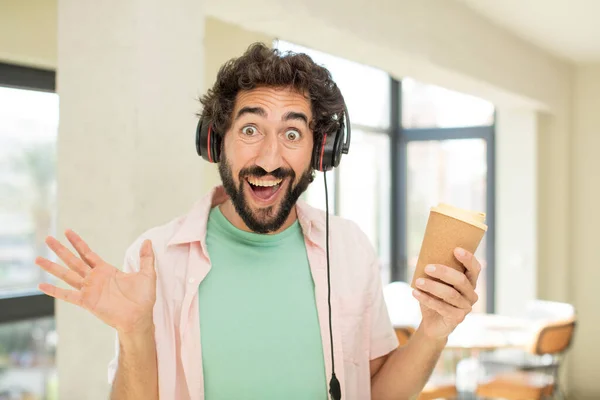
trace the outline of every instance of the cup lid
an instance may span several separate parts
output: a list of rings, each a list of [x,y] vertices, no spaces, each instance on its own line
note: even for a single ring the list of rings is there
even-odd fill
[[[474,211],[463,209],[447,204],[443,203],[439,203],[436,207],[432,207],[430,211],[439,213],[465,222],[478,227],[483,230],[487,232],[487,225],[485,224],[485,220],[486,214],[481,212]]]

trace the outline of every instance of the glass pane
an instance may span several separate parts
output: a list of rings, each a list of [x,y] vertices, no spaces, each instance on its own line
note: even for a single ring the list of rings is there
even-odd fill
[[[304,47],[283,41],[279,41],[274,44],[279,50],[306,53],[318,64],[325,66],[331,73],[334,80],[343,94],[353,124],[385,129],[389,128],[390,116],[390,76],[384,71]]]
[[[15,400],[35,400],[40,399],[51,400],[58,399],[57,382],[57,375],[55,365],[57,338],[53,317],[41,319],[4,324],[0,324],[0,399]]]
[[[54,231],[56,210],[56,144],[58,124],[58,96],[54,93],[48,93],[0,87],[0,293],[14,292],[23,289],[35,288],[40,281],[53,281],[52,277],[33,264],[37,255],[50,257],[50,253],[43,241],[46,236]]]
[[[419,82],[411,78],[403,78],[402,83],[402,123],[405,128],[461,127],[472,126],[484,126],[494,124],[494,108],[493,104],[483,99],[457,92],[437,86]]]
[[[408,163],[407,184],[407,221],[408,281],[412,280],[429,213],[430,208],[441,202],[476,211],[486,212],[487,161],[486,156],[486,142],[482,139],[463,139],[459,140],[429,141],[409,142],[407,150]],[[475,254],[482,264],[482,271],[476,289],[480,299],[473,310],[485,312],[486,286],[486,236]]]
[[[339,211],[341,216],[357,223],[373,244],[380,257],[382,278],[384,283],[389,282],[390,274],[390,198],[391,194],[390,159],[390,140],[388,134],[376,133],[369,133],[358,130],[353,130],[352,143],[349,154],[344,156],[339,167]]]
[[[311,183],[306,191],[301,198],[313,207],[323,210],[325,210],[326,199],[323,178],[323,172],[315,172],[315,180]],[[335,184],[336,179],[334,171],[329,171],[326,176],[327,180],[328,197],[329,211],[331,215],[335,213]]]

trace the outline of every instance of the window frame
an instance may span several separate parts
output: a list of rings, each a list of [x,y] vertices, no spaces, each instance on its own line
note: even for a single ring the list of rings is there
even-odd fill
[[[0,294],[0,324],[16,322],[46,317],[53,317],[55,314],[54,308],[55,303],[53,298],[42,293],[36,289],[28,289],[26,290],[18,291]],[[56,92],[56,72],[52,70],[36,68],[14,64],[0,63],[0,86],[18,89],[22,89],[46,92]]]
[[[496,115],[492,125],[449,128],[404,128],[402,124],[402,81],[391,77],[391,125],[392,129],[390,145],[392,169],[391,174],[392,201],[391,212],[392,221],[391,230],[391,281],[406,281],[408,274],[408,260],[406,235],[407,227],[407,183],[408,167],[407,150],[409,142],[460,139],[483,139],[486,143],[486,156],[487,162],[486,183],[486,217],[488,228],[487,233],[486,262],[486,312],[493,313],[495,309],[495,235],[496,216],[495,209],[496,166],[495,147]]]

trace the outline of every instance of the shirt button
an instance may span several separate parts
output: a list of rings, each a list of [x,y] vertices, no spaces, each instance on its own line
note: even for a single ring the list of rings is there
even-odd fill
[[[195,279],[193,278],[189,278],[188,281],[189,284],[193,284],[195,281]]]

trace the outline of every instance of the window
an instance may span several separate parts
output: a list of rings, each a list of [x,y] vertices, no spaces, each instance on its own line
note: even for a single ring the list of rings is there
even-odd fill
[[[10,323],[0,324],[0,399],[58,399],[57,375],[55,363],[57,339],[54,318],[48,317],[38,319],[21,321]]]
[[[338,175],[339,179],[338,192],[339,205],[338,214],[357,223],[370,240],[378,252],[381,264],[381,272],[383,281],[387,283],[390,278],[390,220],[391,182],[390,159],[390,139],[388,134],[376,133],[368,133],[358,129],[353,129],[351,150],[340,165]]]
[[[495,216],[494,211],[494,106],[485,100],[406,78],[402,82],[402,125],[399,130],[401,153],[406,156],[403,162],[403,177],[399,177],[400,190],[405,202],[400,220],[405,222],[405,240],[401,244],[404,263],[400,264],[396,273],[408,281],[412,280],[430,209],[441,201],[459,207],[487,213],[488,231],[475,254],[483,266],[477,286],[477,291],[480,299],[473,310],[482,312],[494,310],[494,249],[493,244]]]
[[[54,72],[4,64],[0,64],[0,399],[57,399],[55,362],[56,334],[54,323],[54,300],[35,289],[40,281],[56,281],[34,264],[35,257],[39,255],[53,259],[44,242],[46,236],[54,233],[56,214],[56,144],[58,125],[58,97],[54,91]]]
[[[9,292],[33,289],[42,281],[47,281],[51,276],[36,266],[34,260],[36,256],[50,257],[51,253],[44,242],[45,237],[54,231],[56,188],[56,140],[58,125],[58,97],[55,93],[0,87],[0,260],[0,292]]]
[[[407,240],[408,260],[407,281],[411,281],[417,261],[429,213],[429,208],[442,201],[462,208],[481,211],[486,211],[487,174],[486,141],[482,139],[453,139],[434,141],[412,141],[408,143],[407,156],[408,171],[407,180]],[[476,305],[475,311],[486,311],[485,281],[486,261],[486,235],[475,254],[482,263],[482,270],[477,287],[480,300]]]
[[[402,127],[407,128],[442,128],[476,126],[488,126],[493,124],[494,118],[494,105],[480,98],[449,90],[441,87],[420,82],[408,77],[402,79]]]

